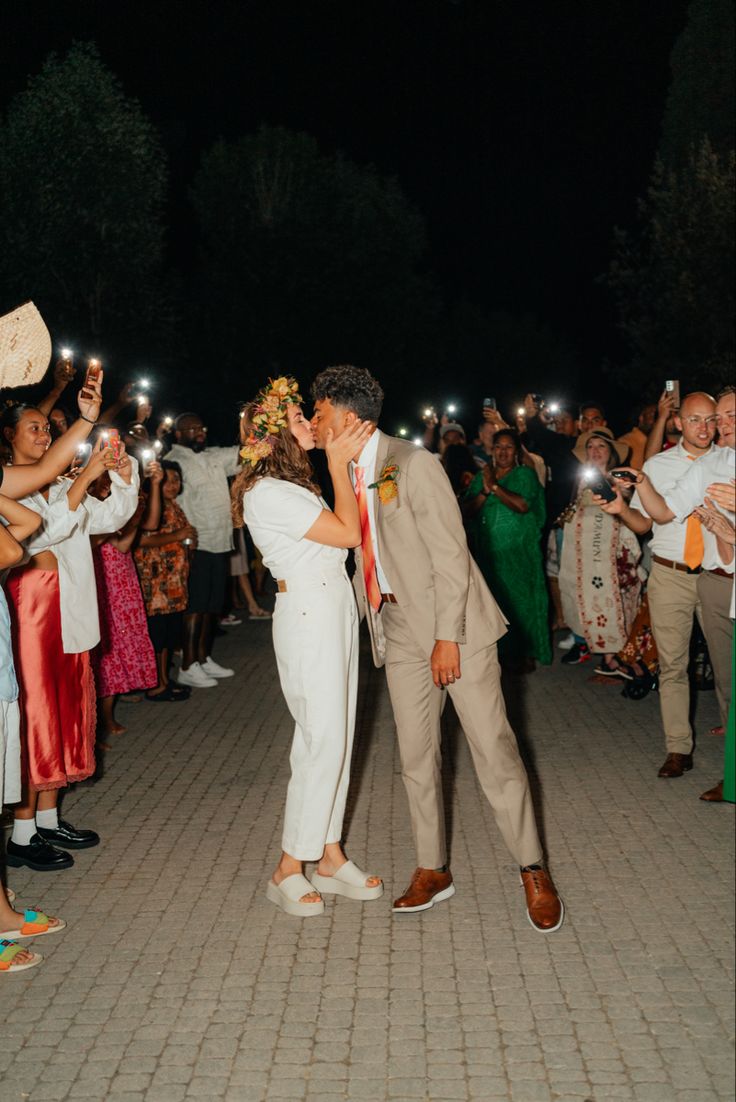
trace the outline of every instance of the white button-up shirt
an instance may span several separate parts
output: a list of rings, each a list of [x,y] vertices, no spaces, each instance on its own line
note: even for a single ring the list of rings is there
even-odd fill
[[[700,460],[692,464],[673,487],[662,495],[678,521],[683,522],[696,507],[704,503],[707,487],[714,482],[728,482],[736,475],[736,453],[732,447],[715,447]],[[707,570],[724,569],[729,573],[734,573],[734,561],[725,565],[719,557],[715,536],[703,526],[702,530],[704,546],[703,568]],[[718,507],[721,512],[734,524],[734,514]]]
[[[667,494],[688,471],[693,463],[701,462],[713,449],[697,457],[691,455],[680,441],[675,447],[659,453],[647,460],[642,468],[659,494],[666,498]],[[651,553],[678,563],[684,562],[684,553],[687,525],[687,520],[674,520],[665,524],[652,523]],[[631,506],[637,509],[645,516],[649,516],[636,491],[632,498]]]
[[[69,509],[67,497],[74,482],[63,478],[50,486],[48,501],[39,491],[23,499],[21,503],[43,517],[43,524],[23,545],[30,556],[45,550],[52,550],[58,565],[62,643],[64,652],[70,654],[91,650],[100,640],[99,619],[95,576],[90,539],[90,535],[116,532],[124,526],[136,510],[138,502],[139,477],[137,465],[133,462],[131,484],[126,484],[117,472],[110,472],[111,492],[108,498],[101,501],[87,494],[74,512]]]
[[[363,468],[367,502],[370,532],[375,559],[377,577],[381,593],[394,593],[391,585],[381,565],[377,544],[375,506],[376,491],[367,488],[376,481],[376,461],[378,448],[382,433],[377,428],[365,445],[357,461],[352,466],[352,478],[355,485],[355,477],[354,470],[356,466]]]
[[[233,550],[233,530],[228,479],[239,471],[239,447],[207,447],[200,453],[176,443],[165,456],[165,460],[177,462],[181,468],[183,477],[183,488],[177,500],[188,520],[197,530],[197,545],[199,550],[214,553],[227,552]]]

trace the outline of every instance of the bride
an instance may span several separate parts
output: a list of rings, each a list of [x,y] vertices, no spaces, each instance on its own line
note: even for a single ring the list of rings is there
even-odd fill
[[[345,569],[346,549],[360,544],[361,533],[358,507],[347,465],[369,437],[371,426],[360,421],[327,442],[326,452],[335,495],[334,512],[323,502],[307,454],[315,445],[295,379],[284,377],[271,381],[245,411],[242,421],[244,467],[233,485],[236,512],[242,494],[244,520],[278,588],[273,624],[273,639],[282,691],[295,724],[290,760],[291,776],[287,791],[281,859],[267,887],[267,898],[288,914],[309,917],[324,912],[323,894],[337,894],[359,900],[377,899],[383,892],[382,880],[365,873],[345,857],[341,843],[344,810],[348,788],[355,719],[358,663],[358,614],[353,591]],[[318,862],[310,884],[304,875],[304,862]]]

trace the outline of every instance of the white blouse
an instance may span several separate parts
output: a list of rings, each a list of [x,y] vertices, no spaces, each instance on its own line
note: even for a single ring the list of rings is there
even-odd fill
[[[114,533],[124,526],[136,510],[138,502],[139,478],[137,464],[133,464],[131,484],[126,484],[117,472],[110,472],[111,494],[106,500],[99,500],[87,494],[74,512],[69,509],[67,497],[74,482],[63,478],[50,486],[48,501],[37,491],[20,502],[43,517],[43,525],[23,544],[29,557],[45,550],[52,550],[58,562],[62,642],[64,653],[78,653],[92,649],[100,640],[99,619],[95,576],[90,535]]]

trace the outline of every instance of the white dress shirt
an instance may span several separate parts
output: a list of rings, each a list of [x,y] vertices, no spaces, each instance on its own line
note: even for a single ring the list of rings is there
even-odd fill
[[[711,452],[695,463],[682,475],[674,487],[662,495],[678,521],[684,521],[696,507],[704,503],[707,487],[714,482],[728,482],[736,475],[736,453],[732,447],[714,447]],[[718,554],[716,537],[703,526],[702,530],[704,546],[703,568],[707,570],[724,569],[729,573],[734,574],[734,561],[724,565]],[[733,523],[735,518],[733,513],[719,507],[720,511]]]
[[[714,448],[698,457],[691,456],[680,441],[675,447],[656,454],[646,461],[642,469],[660,495],[666,498],[667,494],[689,470],[692,464],[701,462]],[[653,522],[652,526],[651,553],[675,562],[683,563],[687,524],[687,520],[676,519],[668,523],[660,524]],[[640,499],[637,491],[631,499],[631,506],[646,516],[650,516]]]
[[[352,465],[353,479],[355,485],[355,477],[354,470],[356,466],[363,468],[367,502],[370,532],[375,559],[377,577],[381,593],[394,593],[391,585],[381,565],[376,534],[375,500],[376,491],[367,488],[376,481],[376,461],[379,442],[383,434],[377,428],[365,445],[357,461]]]
[[[239,467],[239,447],[207,447],[199,453],[179,444],[175,444],[165,456],[166,460],[177,462],[181,467],[183,478],[183,488],[177,500],[188,520],[197,530],[197,546],[199,550],[214,553],[230,552],[233,548],[233,528],[228,477],[237,474]]]
[[[97,592],[90,537],[95,534],[114,533],[123,527],[134,513],[138,504],[139,477],[137,465],[133,462],[131,484],[126,484],[117,472],[110,472],[111,492],[107,499],[99,500],[87,494],[74,512],[69,509],[67,497],[73,483],[70,479],[61,479],[50,486],[48,502],[39,491],[23,499],[20,503],[44,517],[42,525],[23,545],[30,556],[45,550],[52,550],[58,565],[62,643],[64,652],[70,654],[91,650],[100,640]]]

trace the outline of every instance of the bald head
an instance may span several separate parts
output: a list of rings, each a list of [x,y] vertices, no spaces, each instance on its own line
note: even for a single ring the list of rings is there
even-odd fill
[[[696,392],[688,393],[681,402],[679,411],[680,417],[692,414],[695,403],[699,407],[704,404],[709,404],[715,412],[716,403],[714,398],[706,392]]]

